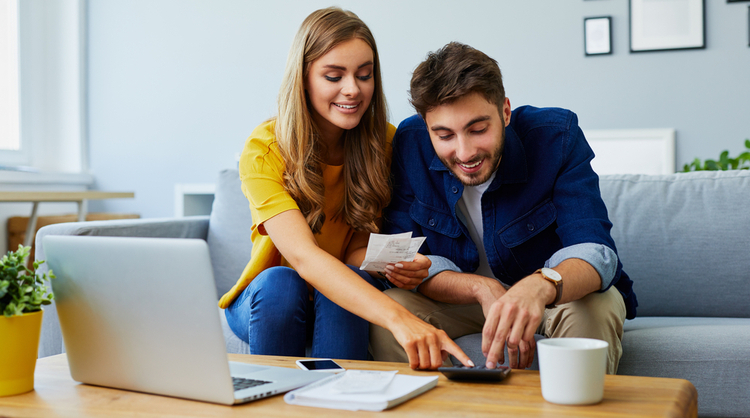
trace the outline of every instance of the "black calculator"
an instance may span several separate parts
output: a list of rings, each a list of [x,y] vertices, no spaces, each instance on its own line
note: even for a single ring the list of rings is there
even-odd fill
[[[473,381],[496,382],[506,378],[511,371],[511,367],[501,366],[497,366],[493,369],[487,369],[486,366],[482,365],[471,367],[460,365],[459,366],[449,367],[441,367],[437,370],[441,372],[450,380]]]

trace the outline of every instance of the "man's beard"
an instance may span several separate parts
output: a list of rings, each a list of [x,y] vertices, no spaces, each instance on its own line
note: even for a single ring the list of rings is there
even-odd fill
[[[477,186],[487,181],[497,169],[504,150],[505,140],[505,129],[504,123],[501,132],[501,139],[497,147],[490,153],[483,153],[477,156],[470,161],[463,163],[469,165],[478,161],[485,160],[484,165],[481,170],[475,173],[467,173],[458,167],[459,161],[454,159],[450,162],[440,158],[442,162],[455,176],[459,181],[466,186]],[[485,171],[485,166],[491,167],[489,171]]]

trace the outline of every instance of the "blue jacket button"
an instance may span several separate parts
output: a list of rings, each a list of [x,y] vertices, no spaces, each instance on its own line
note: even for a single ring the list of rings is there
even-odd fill
[[[434,219],[429,219],[428,224],[431,226],[435,226],[436,222]]]
[[[457,187],[453,186],[451,190],[455,195],[458,191]]]
[[[528,222],[527,227],[529,231],[534,231],[535,228],[533,224]]]

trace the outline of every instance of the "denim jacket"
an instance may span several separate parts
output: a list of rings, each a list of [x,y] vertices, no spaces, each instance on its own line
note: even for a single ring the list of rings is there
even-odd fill
[[[598,177],[589,165],[594,155],[584,137],[574,113],[563,109],[524,106],[513,110],[510,123],[506,130],[505,147],[495,178],[482,197],[484,244],[488,261],[494,275],[504,283],[511,285],[531,274],[561,249],[587,243],[600,244],[617,251],[610,233],[611,225],[600,194]],[[394,138],[392,170],[393,190],[392,201],[384,213],[383,233],[412,231],[414,236],[425,236],[426,240],[419,252],[444,257],[453,262],[463,272],[475,272],[479,265],[479,254],[456,205],[463,192],[463,185],[435,155],[424,121],[418,116],[412,116],[401,123]],[[631,281],[618,259],[613,279],[600,290],[605,291],[613,284],[623,296],[629,320],[635,317],[637,304]]]

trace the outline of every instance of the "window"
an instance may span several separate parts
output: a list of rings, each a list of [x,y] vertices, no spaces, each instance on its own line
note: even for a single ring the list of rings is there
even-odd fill
[[[23,152],[20,134],[19,101],[19,59],[18,0],[0,0],[0,164],[23,164],[28,162],[26,157],[28,153]]]
[[[0,0],[0,184],[8,174],[8,170],[66,173],[80,173],[86,170],[87,155],[86,140],[85,42],[86,25],[85,18],[86,0]],[[18,173],[10,173],[11,178],[19,177]]]

